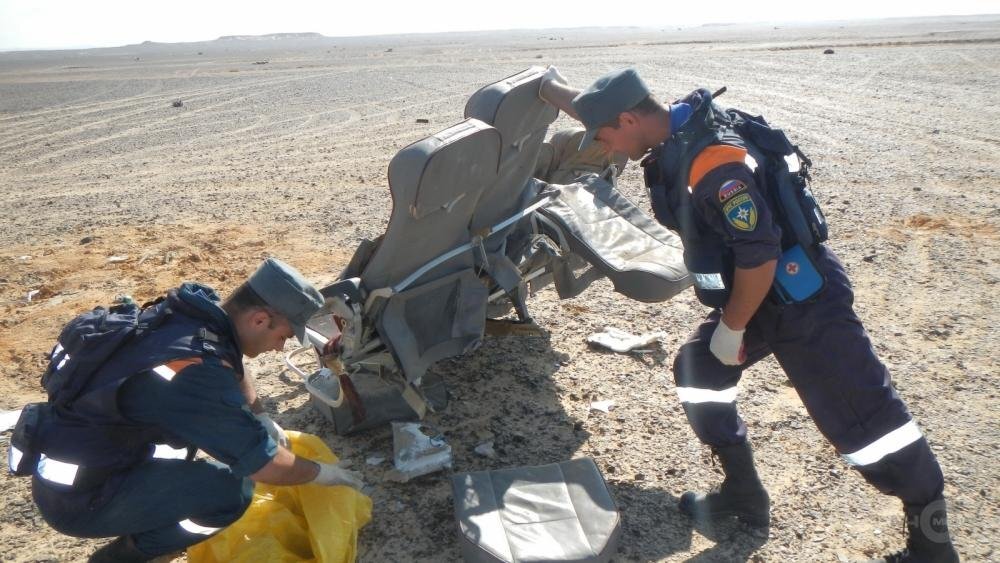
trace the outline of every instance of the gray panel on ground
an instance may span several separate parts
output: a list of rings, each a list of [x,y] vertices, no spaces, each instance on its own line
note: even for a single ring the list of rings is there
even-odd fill
[[[646,215],[609,183],[596,175],[588,175],[575,183],[563,186],[552,186],[559,190],[559,197],[538,211],[557,223],[564,232],[571,250],[601,270],[613,283],[616,291],[636,300],[646,302],[660,302],[671,298],[691,285],[691,278],[683,262],[683,250],[680,238]]]
[[[620,532],[620,516],[605,482],[592,459],[582,458],[556,464],[457,474],[451,479],[463,558],[469,562],[554,562],[558,561],[599,562],[608,561],[616,551]]]
[[[473,118],[460,123],[402,149],[392,160],[389,167],[389,179],[393,208],[386,234],[360,276],[368,291],[396,284],[425,264],[444,253],[469,241],[469,222],[481,193],[496,182],[500,149],[500,135],[490,126]],[[474,265],[472,251],[459,255],[434,268],[416,282],[437,278]]]

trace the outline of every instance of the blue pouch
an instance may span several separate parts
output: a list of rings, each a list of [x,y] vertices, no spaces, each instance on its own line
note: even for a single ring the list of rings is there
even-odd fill
[[[778,261],[773,286],[779,300],[785,304],[800,303],[811,299],[818,295],[825,285],[825,279],[817,269],[810,256],[798,243],[784,252]]]

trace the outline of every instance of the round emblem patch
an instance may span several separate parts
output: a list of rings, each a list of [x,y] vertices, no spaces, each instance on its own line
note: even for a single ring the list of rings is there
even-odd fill
[[[797,262],[788,262],[785,267],[786,273],[790,275],[796,275],[799,271],[799,266]]]

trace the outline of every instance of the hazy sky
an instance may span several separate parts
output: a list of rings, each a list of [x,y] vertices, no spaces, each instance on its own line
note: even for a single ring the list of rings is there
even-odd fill
[[[712,22],[781,22],[938,15],[1000,13],[1000,0],[776,0],[772,1],[726,0],[695,2],[688,0],[616,0],[564,2],[539,0],[509,0],[486,2],[479,0],[406,1],[386,0],[166,0],[159,2],[139,0],[0,0],[0,50],[117,46],[145,41],[176,42],[211,40],[223,35],[251,35],[282,32],[317,32],[331,36],[340,36],[500,29],[599,26],[686,26]]]

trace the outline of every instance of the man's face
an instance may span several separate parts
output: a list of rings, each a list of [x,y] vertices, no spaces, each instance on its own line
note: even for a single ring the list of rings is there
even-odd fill
[[[618,153],[625,154],[632,160],[641,160],[650,147],[645,141],[639,118],[636,114],[629,112],[624,112],[619,115],[618,127],[606,126],[599,128],[594,140],[601,144],[606,151],[612,154]]]
[[[244,316],[239,331],[242,351],[245,356],[253,358],[264,352],[283,350],[286,340],[295,336],[292,326],[284,316],[265,309],[258,309]]]

